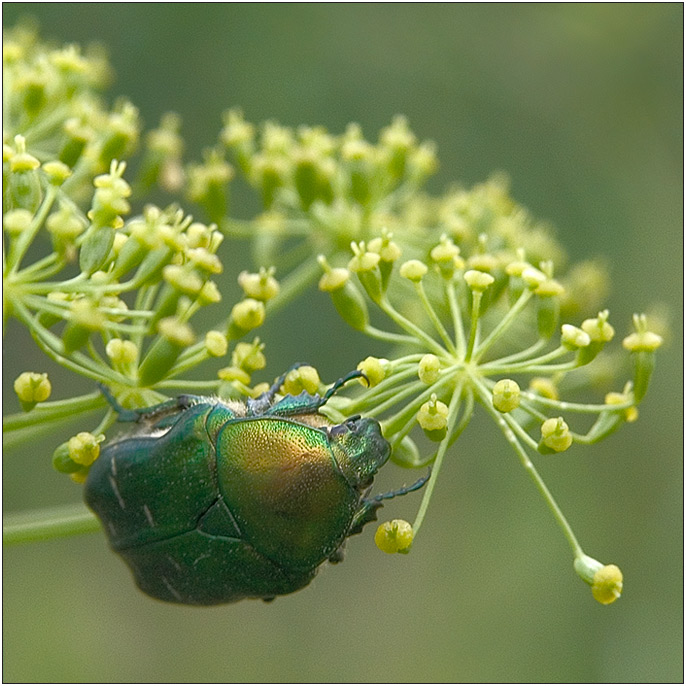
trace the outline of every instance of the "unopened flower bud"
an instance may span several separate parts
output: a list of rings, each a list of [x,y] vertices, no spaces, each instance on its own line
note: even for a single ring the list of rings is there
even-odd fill
[[[400,267],[399,273],[401,277],[405,278],[416,283],[421,281],[428,271],[428,267],[423,262],[413,259],[403,263]]]
[[[495,280],[493,276],[485,272],[477,270],[468,270],[464,275],[464,279],[465,281],[472,291],[479,292],[485,291]]]
[[[69,439],[68,444],[69,457],[74,463],[84,466],[89,466],[98,458],[100,451],[100,443],[106,438],[102,434],[97,437],[90,433],[86,432],[81,432]]]
[[[262,325],[266,316],[264,302],[251,298],[246,298],[238,303],[232,308],[231,315],[231,325],[236,327],[242,333],[252,330]],[[240,336],[229,335],[232,338]],[[230,331],[230,334],[234,333]]]
[[[426,354],[420,359],[418,366],[418,378],[424,383],[428,385],[432,384],[438,380],[440,373],[441,364],[439,358],[433,354]]]
[[[291,370],[287,375],[283,384],[283,392],[294,396],[299,394],[303,390],[308,393],[313,394],[317,392],[321,384],[320,378],[316,368],[306,365]]]
[[[379,384],[386,376],[389,363],[386,359],[369,356],[357,365],[357,369],[364,373],[366,380],[361,379],[361,382],[370,387],[373,387]]]
[[[448,408],[446,404],[438,400],[435,394],[432,394],[430,400],[422,405],[417,415],[417,420],[426,435],[430,440],[437,441],[441,441],[445,436],[447,432],[447,428]]]
[[[573,438],[568,426],[562,417],[547,419],[541,426],[542,439],[539,445],[539,450],[545,446],[543,451],[547,453],[546,448],[554,452],[561,452],[567,450],[572,444]]]
[[[228,341],[225,335],[221,332],[214,330],[206,332],[205,339],[205,347],[209,355],[216,357],[222,357],[228,352]]]
[[[389,554],[400,553],[405,554],[409,552],[413,541],[414,533],[411,524],[404,520],[395,519],[382,523],[378,528],[375,535],[375,543],[381,551]]]
[[[24,411],[30,411],[39,402],[43,402],[49,398],[51,393],[51,384],[46,373],[24,372],[17,377],[14,383],[14,389],[16,393]]]
[[[495,385],[493,389],[493,405],[498,412],[506,413],[515,409],[519,406],[521,399],[521,394],[519,385],[513,380],[509,379],[501,379]]]
[[[238,277],[238,284],[243,290],[246,297],[262,301],[267,301],[276,296],[279,291],[279,286],[278,282],[274,277],[275,268],[271,266],[268,270],[261,266],[259,273],[249,273],[246,271],[241,272]]]

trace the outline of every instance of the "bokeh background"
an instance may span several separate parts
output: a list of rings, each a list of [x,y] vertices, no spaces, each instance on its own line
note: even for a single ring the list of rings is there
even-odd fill
[[[43,35],[61,42],[105,43],[117,76],[110,94],[130,97],[150,127],[170,108],[181,114],[190,158],[215,140],[224,108],[240,105],[252,122],[272,118],[289,125],[322,124],[337,133],[356,120],[370,139],[398,113],[406,114],[417,135],[437,142],[442,169],[430,184],[436,193],[455,180],[470,186],[500,169],[510,174],[514,197],[539,217],[551,220],[574,260],[603,255],[611,267],[614,288],[607,302],[619,337],[627,334],[632,313],[662,302],[670,307],[673,328],[638,421],[598,446],[537,462],[589,554],[623,567],[626,593],[614,606],[600,607],[573,571],[568,546],[517,460],[485,419],[476,418],[445,465],[420,538],[410,556],[383,556],[372,544],[372,530],[350,540],[345,564],[324,570],[309,588],[268,605],[256,601],[209,609],[180,608],[155,602],[137,592],[124,565],[108,550],[101,534],[15,547],[3,551],[3,675],[5,681],[84,682],[133,681],[312,682],[683,682],[682,260],[683,172],[683,8],[681,4],[144,4],[4,4],[5,26],[28,14],[39,20]],[[269,344],[269,371],[273,376],[295,359],[308,358],[330,380],[375,350],[336,322],[323,296],[274,319],[260,334]],[[79,488],[50,469],[50,455],[66,430],[4,458],[4,503],[9,510],[77,501]],[[51,370],[19,327],[9,326],[4,344],[5,411],[16,411],[10,384],[20,369]],[[411,518],[418,499],[387,504],[385,515]],[[63,378],[69,393],[90,391],[87,381],[55,375],[55,398]],[[249,266],[247,254],[238,249],[225,263],[230,274]],[[406,475],[391,466],[381,475],[381,486],[402,483]],[[234,213],[242,214],[240,194],[234,200]]]

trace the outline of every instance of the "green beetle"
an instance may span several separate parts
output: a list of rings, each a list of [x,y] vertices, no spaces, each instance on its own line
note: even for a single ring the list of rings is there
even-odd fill
[[[106,446],[90,470],[85,486],[85,501],[101,520],[112,549],[125,558],[142,592],[165,601],[195,605],[211,605],[251,598],[269,599],[301,589],[313,579],[323,561],[340,562],[345,539],[375,519],[383,500],[421,488],[428,476],[398,491],[367,497],[375,473],[390,457],[390,445],[383,437],[377,420],[355,416],[335,426],[317,411],[348,381],[364,375],[355,371],[334,384],[323,397],[304,392],[275,400],[287,374],[282,375],[266,393],[245,403],[187,394],[153,407],[131,411],[120,408],[108,392],[104,392],[123,421],[137,421],[140,430]]]

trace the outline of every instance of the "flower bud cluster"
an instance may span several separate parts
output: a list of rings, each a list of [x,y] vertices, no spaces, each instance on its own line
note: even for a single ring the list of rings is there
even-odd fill
[[[357,205],[370,209],[402,183],[418,186],[438,167],[432,143],[419,143],[403,117],[398,117],[381,132],[377,144],[366,142],[358,125],[351,123],[343,135],[335,136],[322,127],[302,127],[296,130],[268,121],[259,129],[246,121],[239,110],[231,110],[224,115],[225,125],[220,134],[221,143],[229,150],[250,183],[260,191],[266,208],[310,210],[315,204],[330,205],[340,202]]]

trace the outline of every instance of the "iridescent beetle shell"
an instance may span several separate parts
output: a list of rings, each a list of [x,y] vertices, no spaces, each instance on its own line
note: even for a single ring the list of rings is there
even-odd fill
[[[298,590],[311,581],[324,561],[340,561],[345,540],[375,518],[382,500],[418,489],[426,479],[399,491],[368,498],[366,493],[377,471],[389,458],[390,448],[375,419],[355,417],[335,426],[317,412],[345,382],[362,374],[355,372],[338,381],[323,397],[306,393],[275,400],[285,374],[265,394],[244,403],[187,395],[144,410],[120,410],[120,420],[138,422],[139,431],[107,445],[90,470],[85,487],[85,501],[100,519],[112,548],[127,562],[141,591],[164,601],[195,605],[227,603],[247,598],[269,599]]]

